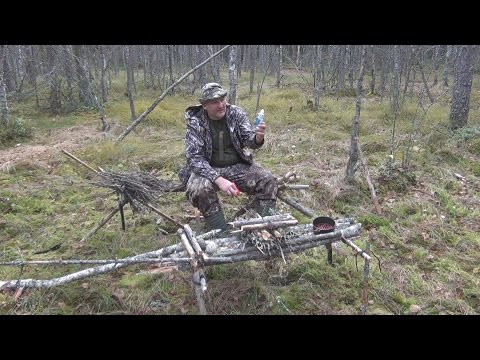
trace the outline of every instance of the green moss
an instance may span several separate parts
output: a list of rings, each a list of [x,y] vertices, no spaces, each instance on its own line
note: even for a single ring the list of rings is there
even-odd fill
[[[370,227],[378,228],[382,226],[386,227],[390,227],[390,221],[384,217],[373,214],[367,214],[365,215],[361,215],[357,217],[357,221],[367,228]]]

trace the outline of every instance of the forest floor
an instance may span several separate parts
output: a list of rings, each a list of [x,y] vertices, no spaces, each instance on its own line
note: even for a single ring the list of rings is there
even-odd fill
[[[93,126],[83,125],[77,125],[69,128],[56,129],[44,132],[40,134],[36,134],[34,138],[27,143],[19,143],[13,148],[0,149],[0,169],[7,169],[13,167],[19,163],[26,161],[34,161],[40,164],[49,167],[54,159],[53,154],[58,153],[63,149],[69,151],[89,143],[101,140],[105,136]]]
[[[344,183],[355,100],[352,96],[324,97],[319,111],[308,108],[309,95],[300,85],[287,85],[283,88],[268,87],[260,104],[267,114],[268,138],[265,145],[254,153],[255,160],[279,177],[294,168],[301,183],[312,185],[310,189],[289,192],[298,202],[320,214],[336,217],[353,217],[362,224],[362,236],[354,242],[363,249],[368,240],[376,257],[371,268],[368,314],[480,314],[480,308],[480,211],[480,133],[478,108],[472,108],[472,122],[459,142],[444,128],[448,114],[448,102],[435,103],[423,119],[417,112],[417,100],[406,101],[397,125],[397,166],[406,150],[410,151],[410,165],[385,171],[389,153],[391,119],[389,103],[374,95],[366,96],[362,109],[360,138],[383,213],[379,215],[374,212],[370,193],[360,169],[353,185]],[[175,228],[152,214],[136,214],[126,209],[127,230],[122,232],[117,216],[79,248],[78,241],[118,204],[116,197],[102,188],[92,186],[92,173],[60,152],[64,148],[93,167],[100,166],[110,172],[156,170],[162,177],[178,180],[177,171],[185,162],[183,141],[186,124],[182,115],[185,108],[196,101],[196,97],[172,96],[164,99],[145,121],[121,143],[110,141],[131,122],[128,103],[120,93],[105,106],[109,119],[120,124],[107,134],[100,132],[97,115],[89,113],[59,118],[51,128],[38,130],[32,139],[0,150],[0,260],[119,259],[157,249],[178,242]],[[327,264],[325,248],[316,248],[278,260],[262,262],[252,261],[206,268],[208,314],[357,314],[362,301],[363,281],[362,263],[347,246],[334,247],[334,268]],[[0,292],[0,314],[198,314],[198,309],[190,285],[190,274],[185,272],[161,272],[158,267],[137,265],[49,289],[25,289],[22,293]],[[0,267],[0,281],[19,278],[50,279],[60,277],[80,267]],[[172,193],[159,198],[159,207],[183,223],[193,208],[182,193]],[[247,109],[251,119],[256,107],[256,95],[245,92],[239,94],[239,105]],[[42,118],[45,124],[52,125],[50,116],[28,108],[23,115],[37,126]],[[221,197],[228,218],[246,199],[245,195],[235,199]],[[289,211],[303,223],[311,221],[282,203],[279,210]],[[139,113],[151,103],[139,101]],[[416,116],[419,125],[412,134],[412,121]],[[202,225],[191,223],[193,230],[199,232]],[[153,93],[144,99],[156,98]]]

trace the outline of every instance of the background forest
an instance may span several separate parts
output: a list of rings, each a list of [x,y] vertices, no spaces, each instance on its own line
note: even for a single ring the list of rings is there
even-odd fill
[[[178,181],[177,172],[184,163],[185,108],[198,102],[200,86],[215,80],[229,91],[228,102],[244,107],[253,123],[257,111],[263,107],[268,128],[265,146],[254,152],[254,159],[278,176],[295,169],[300,183],[311,185],[307,190],[289,190],[289,195],[319,215],[355,219],[362,224],[361,236],[354,242],[364,250],[367,242],[375,256],[371,264],[366,314],[480,314],[480,86],[478,45],[237,45],[67,45],[0,45],[0,282],[21,279],[51,279],[84,269],[86,265],[6,266],[13,261],[84,259],[119,259],[177,243],[176,227],[153,213],[134,213],[126,206],[126,231],[122,231],[118,214],[85,242],[79,242],[118,202],[109,190],[96,186],[91,172],[60,152],[65,149],[92,166],[110,171],[148,171],[163,179]],[[363,261],[343,244],[334,244],[333,267],[328,265],[326,248],[315,248],[277,260],[253,261],[206,267],[208,314],[359,314],[362,305]],[[198,314],[198,310],[190,284],[191,274],[148,264],[136,264],[111,272],[48,288],[0,289],[0,314]],[[194,221],[194,210],[182,192],[162,195],[158,203],[163,212],[203,233],[203,223]],[[358,149],[362,148],[381,209],[376,208],[359,160]],[[248,197],[222,198],[227,216],[231,218]],[[279,209],[309,224],[309,218],[279,201]]]

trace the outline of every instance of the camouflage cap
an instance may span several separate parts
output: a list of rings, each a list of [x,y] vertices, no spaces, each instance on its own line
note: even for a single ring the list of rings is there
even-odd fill
[[[217,83],[215,83],[211,82],[213,83],[208,83],[204,85],[201,89],[201,96],[198,100],[202,103],[206,101],[214,99],[221,98],[227,95],[227,91],[226,91]]]

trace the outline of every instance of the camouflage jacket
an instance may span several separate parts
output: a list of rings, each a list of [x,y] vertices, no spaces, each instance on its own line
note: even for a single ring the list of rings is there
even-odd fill
[[[212,140],[206,112],[200,104],[186,109],[185,113],[185,117],[188,121],[185,139],[185,148],[187,164],[180,172],[179,177],[185,185],[191,173],[191,172],[204,177],[213,182],[219,176],[219,172],[214,169],[209,163],[212,156]],[[256,144],[255,139],[255,130],[250,123],[245,111],[241,108],[227,103],[225,117],[233,145],[240,157],[246,162],[252,164],[252,155],[243,148],[247,147],[254,149],[260,148],[264,142],[260,144]]]

